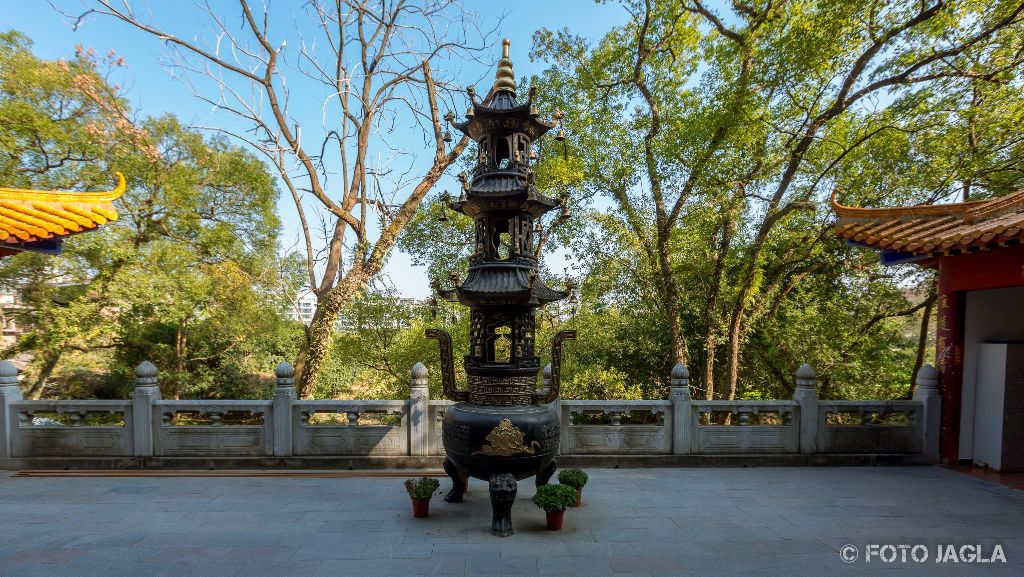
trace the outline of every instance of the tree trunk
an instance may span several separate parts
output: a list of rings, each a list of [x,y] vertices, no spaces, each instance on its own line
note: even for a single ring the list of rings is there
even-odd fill
[[[738,378],[738,365],[741,341],[742,321],[744,314],[744,307],[741,305],[734,310],[730,325],[729,334],[729,361],[725,386],[723,397],[728,400],[734,400],[736,394]]]
[[[302,399],[309,398],[313,389],[313,385],[329,355],[331,338],[338,311],[329,311],[327,306],[322,304],[317,307],[314,317],[306,331],[306,337],[302,343],[295,363],[297,396]]]
[[[672,270],[670,244],[674,221],[667,210],[663,190],[662,176],[659,171],[658,156],[655,146],[660,133],[661,123],[660,106],[647,84],[644,72],[644,66],[650,56],[654,53],[651,47],[647,45],[647,32],[651,23],[651,5],[647,3],[643,23],[638,33],[638,41],[636,59],[634,65],[632,82],[642,95],[650,115],[650,126],[643,140],[646,172],[655,206],[656,242],[658,263],[661,279],[660,285],[670,332],[671,364],[687,363],[687,348],[679,316],[679,307],[678,286]]]
[[[27,399],[32,400],[37,400],[41,398],[46,383],[60,360],[63,348],[41,350],[42,364],[26,395]]]
[[[705,400],[713,400],[715,390],[714,369],[718,331],[716,320],[716,314],[725,265],[725,260],[729,251],[734,230],[734,221],[731,211],[725,213],[721,231],[721,237],[717,246],[713,248],[712,256],[714,263],[710,288],[706,302],[705,314],[706,322],[704,372]]]
[[[923,365],[929,330],[931,315],[936,298],[936,293],[932,292],[929,296],[922,314],[915,363],[910,378],[910,386],[906,399],[912,399],[916,385],[916,376],[918,372]]]
[[[672,364],[687,364],[687,347],[680,319],[678,289],[677,282],[671,270],[671,263],[670,258],[667,254],[663,254],[661,260],[664,289],[665,309],[670,328]]]
[[[715,311],[717,307],[717,299],[720,288],[722,256],[716,247],[711,256],[715,264],[705,308],[706,329],[704,348],[703,387],[705,387],[704,396],[705,400],[714,400],[714,368],[717,340],[715,317]]]
[[[714,358],[716,353],[717,343],[717,336],[709,325],[705,339],[705,346],[704,373],[703,384],[705,388],[704,397],[707,400],[713,400],[714,396]]]
[[[301,346],[295,364],[297,397],[305,399],[312,395],[315,382],[329,357],[331,340],[340,310],[372,275],[361,268],[349,271],[340,283],[325,295],[319,298],[314,316],[306,332],[306,337]]]
[[[184,360],[185,356],[186,338],[184,324],[179,324],[176,331],[175,354],[175,377],[173,394],[173,398],[178,401],[181,397],[181,383],[184,377],[185,371],[185,367]]]

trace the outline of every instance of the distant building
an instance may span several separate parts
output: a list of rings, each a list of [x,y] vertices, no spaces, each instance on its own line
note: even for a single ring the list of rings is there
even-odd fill
[[[18,338],[23,332],[17,321],[17,317],[23,314],[26,310],[26,306],[24,302],[18,285],[0,286],[0,347],[7,347],[16,343]],[[48,267],[48,286],[60,288],[81,285],[82,281],[71,275],[65,274],[55,267]],[[0,255],[4,254],[0,249]]]
[[[399,329],[411,326],[412,321],[424,307],[429,306],[426,301],[403,297],[379,297],[385,300],[387,306],[375,307],[372,312],[368,312],[366,308],[356,307],[350,311],[342,311],[335,323],[336,331],[355,332],[372,328],[384,328]]]
[[[2,334],[0,334],[0,347],[8,347],[16,343],[19,334],[18,327],[14,317],[10,313],[22,306],[20,295],[18,291],[8,287],[2,287],[0,290],[0,323],[2,323]]]
[[[303,287],[299,293],[288,313],[289,319],[300,321],[307,326],[311,323],[316,307],[317,299],[315,294],[308,288]]]
[[[429,304],[425,301],[412,298],[398,297],[381,297],[388,305],[376,308],[372,314],[359,307],[342,312],[335,322],[335,330],[343,332],[355,332],[372,328],[405,328],[410,326],[413,319]],[[316,308],[317,301],[316,296],[308,287],[302,287],[287,313],[289,319],[299,321],[308,326],[312,321]]]

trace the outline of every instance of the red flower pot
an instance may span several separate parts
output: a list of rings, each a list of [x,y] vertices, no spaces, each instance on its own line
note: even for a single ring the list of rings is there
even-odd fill
[[[561,511],[551,512],[546,512],[547,530],[562,530],[564,519],[564,510]]]
[[[413,514],[415,518],[424,518],[428,516],[429,506],[430,500],[428,499],[418,500],[420,499],[412,499]]]

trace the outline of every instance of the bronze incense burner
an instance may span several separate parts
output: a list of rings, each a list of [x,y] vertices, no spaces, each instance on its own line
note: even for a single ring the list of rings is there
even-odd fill
[[[548,482],[554,472],[560,436],[559,418],[551,402],[558,397],[562,341],[575,337],[575,331],[562,331],[554,338],[550,389],[538,391],[539,358],[534,354],[536,308],[568,296],[568,292],[550,289],[539,276],[536,250],[542,215],[561,206],[561,202],[537,191],[531,161],[536,158],[532,145],[557,124],[540,119],[531,97],[523,105],[517,102],[509,45],[506,38],[493,89],[481,104],[469,90],[472,103],[464,121],[453,126],[477,142],[478,158],[470,179],[465,177],[462,195],[448,207],[475,219],[475,249],[465,281],[449,290],[436,289],[440,297],[470,307],[470,349],[463,359],[469,389],[456,391],[451,340],[441,329],[428,329],[427,337],[439,340],[444,395],[457,403],[446,410],[441,430],[446,455],[444,467],[454,484],[445,499],[449,502],[461,502],[469,476],[488,481],[493,511],[492,531],[501,537],[513,533],[510,514],[518,481],[535,475],[538,487]]]

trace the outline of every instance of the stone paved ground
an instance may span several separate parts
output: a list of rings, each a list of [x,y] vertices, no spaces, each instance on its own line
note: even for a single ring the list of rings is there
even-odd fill
[[[762,576],[955,575],[1004,576],[1024,574],[1024,493],[938,467],[802,468],[592,470],[583,508],[569,511],[563,532],[546,532],[542,512],[531,504],[532,481],[521,482],[513,517],[518,533],[503,540],[489,535],[489,505],[483,482],[473,481],[465,504],[447,504],[435,497],[428,520],[414,520],[400,478],[17,478],[0,475],[0,576],[256,576],[486,575],[490,574]],[[981,545],[987,558],[996,543],[1001,544],[1008,563],[973,565],[934,562],[936,544]],[[924,563],[864,563],[864,544],[927,544],[930,558]],[[844,564],[837,551],[849,542],[862,553],[856,562]]]

